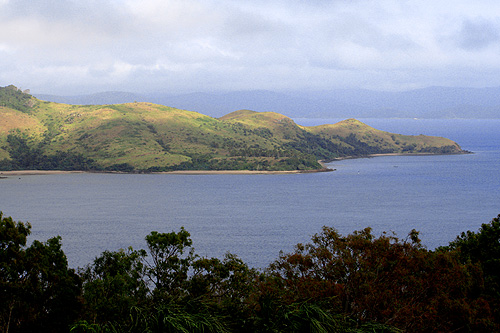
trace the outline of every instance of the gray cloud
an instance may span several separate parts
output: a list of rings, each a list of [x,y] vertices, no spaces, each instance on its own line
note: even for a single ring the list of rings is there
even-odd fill
[[[444,84],[458,86],[475,85],[479,86],[500,85],[500,65],[497,60],[499,32],[496,13],[500,12],[500,3],[486,0],[471,1],[457,0],[452,7],[446,2],[426,0],[418,1],[314,1],[310,2],[274,0],[262,1],[200,0],[93,0],[89,1],[53,0],[0,0],[0,85],[14,84],[42,92],[70,94],[106,90],[126,90],[140,92],[147,90],[179,92],[245,89],[324,89],[354,87],[382,89],[402,89]],[[479,76],[486,72],[492,75]]]
[[[468,50],[481,50],[493,44],[497,44],[500,40],[500,27],[499,22],[496,22],[481,19],[477,20],[465,20],[459,33],[458,34],[457,38],[459,46]]]

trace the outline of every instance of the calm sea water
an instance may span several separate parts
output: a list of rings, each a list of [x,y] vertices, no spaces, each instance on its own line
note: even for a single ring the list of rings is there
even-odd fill
[[[431,249],[446,244],[463,231],[475,229],[500,214],[500,120],[449,120],[361,119],[366,123],[379,129],[405,134],[421,134],[445,136],[459,142],[463,148],[475,152],[467,155],[421,156],[392,156],[339,161],[329,164],[338,171],[327,173],[287,175],[148,175],[80,174],[11,177],[0,180],[0,211],[18,221],[29,221],[33,225],[31,238],[42,240],[61,234],[64,250],[72,267],[84,266],[105,250],[115,250],[132,246],[137,249],[146,247],[144,237],[152,231],[169,232],[184,226],[191,234],[196,253],[211,257],[221,257],[227,252],[235,253],[251,266],[263,268],[276,258],[280,250],[291,251],[296,243],[306,242],[325,225],[335,227],[343,234],[371,226],[377,236],[384,231],[393,231],[403,239],[411,229],[419,230],[424,245]],[[330,119],[295,119],[298,124],[311,125],[336,122]]]

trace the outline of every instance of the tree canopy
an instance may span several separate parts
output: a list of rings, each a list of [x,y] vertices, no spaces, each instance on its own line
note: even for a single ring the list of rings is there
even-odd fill
[[[26,240],[31,228],[29,223],[16,222],[10,217],[3,217],[0,211],[0,300],[0,328],[5,332],[32,331],[45,332],[65,331],[77,317],[80,311],[81,278],[68,266],[66,257],[61,248],[61,237],[52,238],[45,242],[35,240],[30,246],[26,248]]]
[[[184,228],[166,233],[154,231],[145,237],[147,248],[138,250],[131,248],[104,252],[77,272],[68,267],[59,236],[43,242],[36,240],[27,246],[31,228],[29,223],[17,222],[0,214],[0,329],[5,332],[239,332],[489,332],[500,330],[498,283],[500,216],[481,226],[478,232],[466,231],[447,246],[431,251],[422,246],[417,231],[412,230],[404,240],[389,232],[376,236],[369,227],[344,236],[332,227],[325,227],[306,244],[297,244],[292,253],[283,253],[266,269],[261,271],[251,268],[235,255],[228,253],[222,258],[207,258],[196,255],[190,235]]]

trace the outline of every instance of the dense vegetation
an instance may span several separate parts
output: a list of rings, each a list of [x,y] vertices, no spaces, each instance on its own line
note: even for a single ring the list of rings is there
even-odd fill
[[[0,170],[80,170],[84,171],[89,170],[95,170],[101,168],[92,159],[86,158],[81,154],[77,153],[57,151],[53,154],[49,155],[44,154],[42,144],[36,144],[30,143],[28,139],[21,136],[22,135],[8,134],[7,139],[8,146],[7,149],[11,158],[0,161]]]
[[[405,136],[376,130],[354,119],[349,119],[336,124],[311,127],[299,126],[286,116],[271,112],[237,111],[217,119],[197,113],[149,103],[133,103],[114,105],[69,105],[41,101],[13,86],[0,87],[0,170],[36,169],[47,170],[102,170],[132,172],[186,170],[315,170],[323,168],[317,160],[331,160],[335,158],[349,156],[362,156],[378,153],[459,153],[463,152],[457,144],[448,139],[425,136]]]
[[[30,96],[28,91],[24,92],[12,85],[4,87],[0,87],[0,106],[15,109],[24,112],[28,112],[34,106],[35,102],[31,95]]]
[[[178,232],[164,233],[152,232],[145,237],[147,249],[106,251],[78,272],[68,267],[59,236],[45,242],[33,241],[30,246],[26,246],[31,227],[29,223],[16,222],[10,217],[3,217],[0,212],[0,329],[4,332],[196,332],[491,332],[500,330],[499,295],[500,277],[500,215],[480,228],[478,232],[468,231],[446,246],[431,252],[422,246],[415,229],[404,240],[390,234],[374,235],[369,228],[344,236],[328,226],[312,237],[310,244],[298,244],[292,253],[283,253],[264,271],[254,270],[230,253],[221,259],[199,257],[194,253],[189,233],[182,228]]]

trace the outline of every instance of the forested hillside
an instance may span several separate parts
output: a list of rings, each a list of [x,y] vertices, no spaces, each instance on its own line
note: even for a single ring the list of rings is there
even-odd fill
[[[180,170],[318,170],[322,168],[317,160],[328,160],[348,156],[363,156],[380,153],[463,153],[458,144],[448,139],[425,136],[407,136],[378,131],[352,118],[337,124],[312,127],[299,126],[286,116],[271,112],[237,111],[217,119],[198,113],[145,102],[110,105],[71,105],[41,101],[13,86],[0,88],[0,170],[34,169],[45,170],[100,170],[134,172],[146,172]]]

